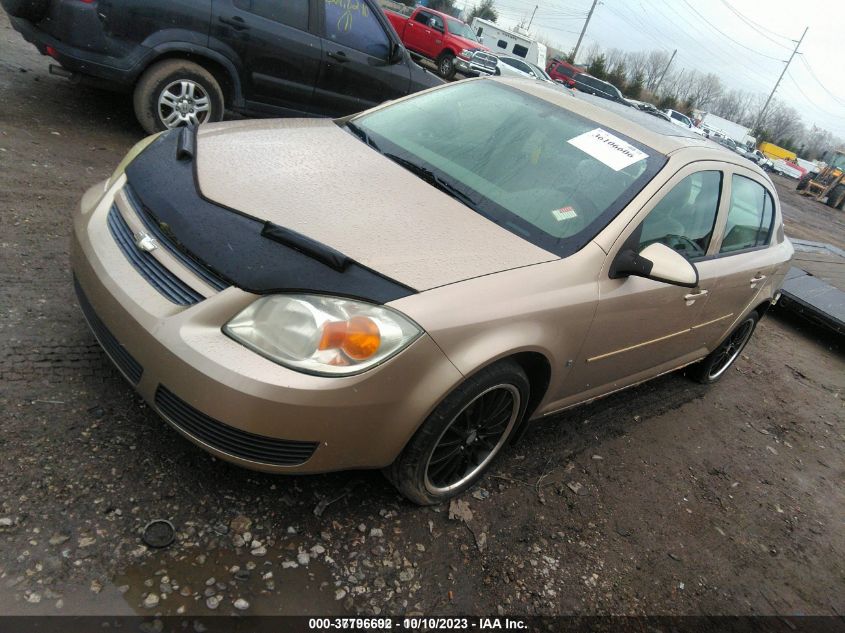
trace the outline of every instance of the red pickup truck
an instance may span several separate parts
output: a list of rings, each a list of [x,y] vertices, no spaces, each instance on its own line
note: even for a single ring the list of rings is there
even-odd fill
[[[480,43],[469,25],[449,15],[419,6],[408,17],[389,10],[384,11],[406,48],[414,54],[427,58],[436,62],[439,74],[446,79],[451,79],[457,71],[473,76],[481,74],[496,74],[497,58],[489,53],[489,49]]]

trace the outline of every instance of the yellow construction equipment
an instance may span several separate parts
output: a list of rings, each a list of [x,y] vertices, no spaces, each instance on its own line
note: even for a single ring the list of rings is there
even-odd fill
[[[825,203],[829,206],[841,210],[845,210],[845,150],[836,150],[829,164],[816,174],[809,173],[799,180],[797,188],[803,195],[810,196],[820,202]]]

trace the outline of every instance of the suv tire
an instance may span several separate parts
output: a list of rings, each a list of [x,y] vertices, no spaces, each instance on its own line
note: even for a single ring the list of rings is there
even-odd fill
[[[740,355],[753,333],[760,318],[756,311],[751,311],[735,328],[709,355],[686,371],[687,376],[702,384],[712,384],[721,379]]]
[[[169,59],[154,64],[144,72],[136,85],[134,93],[134,108],[137,119],[147,133],[152,134],[169,128],[222,120],[224,111],[224,96],[219,84],[212,74],[198,64],[183,59]]]
[[[388,480],[408,499],[420,505],[436,504],[463,493],[477,482],[504,447],[525,414],[530,390],[528,378],[519,364],[511,360],[504,360],[479,371],[451,392],[434,410],[416,432],[394,463],[383,471]]]

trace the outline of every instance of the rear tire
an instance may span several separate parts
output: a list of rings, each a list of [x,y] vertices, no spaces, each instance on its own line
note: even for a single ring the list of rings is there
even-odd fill
[[[46,14],[49,4],[49,0],[2,0],[2,5],[8,14],[14,17],[21,18],[33,22],[39,22]]]
[[[692,379],[703,384],[713,384],[722,378],[740,355],[751,337],[759,320],[759,314],[755,311],[751,311],[737,326],[710,354],[701,361],[687,369],[686,374]]]
[[[409,500],[420,505],[436,504],[461,494],[474,485],[483,475],[501,451],[525,414],[530,388],[528,379],[521,366],[511,360],[505,360],[483,369],[469,378],[445,398],[429,416],[410,440],[394,463],[383,471],[388,480]]]
[[[438,74],[445,79],[450,80],[454,77],[456,72],[455,65],[455,56],[449,51],[445,52],[438,58],[437,62]]]
[[[134,107],[137,119],[146,132],[150,134],[171,128],[186,125],[194,125],[222,120],[224,112],[224,96],[219,84],[212,74],[198,64],[183,59],[169,59],[154,64],[145,71],[136,85],[134,93]]]
[[[845,184],[839,184],[833,188],[828,196],[828,206],[841,210],[845,210]]]

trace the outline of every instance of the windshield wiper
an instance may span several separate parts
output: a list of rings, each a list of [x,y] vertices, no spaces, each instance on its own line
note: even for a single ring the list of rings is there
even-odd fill
[[[421,178],[421,179],[475,210],[477,206],[477,202],[472,197],[456,186],[440,177],[431,170],[414,162],[396,155],[385,152],[384,156],[392,160]]]
[[[351,132],[357,136],[368,145],[377,151],[381,152],[378,146],[362,128],[355,124],[351,122],[347,122],[346,126]]]

